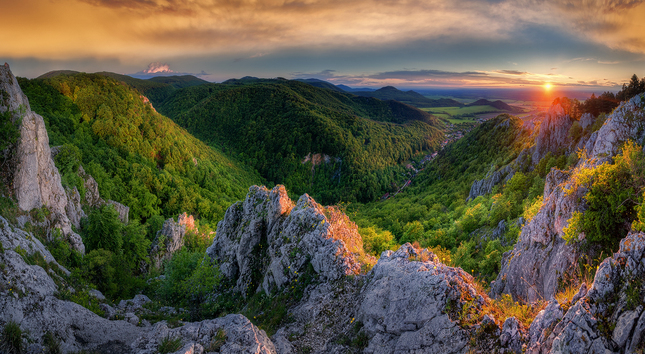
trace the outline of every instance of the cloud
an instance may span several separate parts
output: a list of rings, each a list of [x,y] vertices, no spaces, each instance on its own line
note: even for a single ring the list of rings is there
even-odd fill
[[[148,65],[148,68],[133,74],[127,74],[130,76],[138,78],[149,78],[157,76],[175,76],[190,75],[198,77],[207,77],[210,75],[203,70],[199,73],[177,72],[178,71],[171,70],[169,64],[165,63],[157,62],[153,62]]]
[[[528,74],[528,72],[513,70],[500,70],[495,72],[502,74],[517,75],[524,75]]]
[[[168,64],[163,64],[159,62],[154,62],[149,64],[148,68],[142,71],[142,73],[146,74],[167,73],[174,73],[174,71],[170,69]]]

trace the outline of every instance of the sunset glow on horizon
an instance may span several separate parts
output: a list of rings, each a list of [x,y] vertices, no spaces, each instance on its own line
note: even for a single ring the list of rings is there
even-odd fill
[[[0,48],[0,61],[9,63],[18,76],[35,77],[52,70],[109,71],[125,74],[192,74],[210,81],[219,81],[242,76],[300,78],[316,78],[353,87],[380,87],[388,85],[407,88],[440,87],[532,87],[547,90],[554,86],[602,91],[616,89],[633,74],[645,75],[645,20],[645,2],[620,0],[608,3],[604,1],[560,0],[545,2],[522,0],[384,2],[375,0],[342,1],[338,0],[182,0],[22,0],[3,3],[3,19],[0,28],[6,35]],[[159,64],[162,69],[150,69],[150,64]]]

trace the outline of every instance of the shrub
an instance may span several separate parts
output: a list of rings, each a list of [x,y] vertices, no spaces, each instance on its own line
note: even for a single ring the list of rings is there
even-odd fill
[[[86,226],[83,233],[83,241],[88,250],[105,249],[115,253],[121,250],[123,243],[122,231],[123,225],[119,219],[119,214],[112,205],[104,205],[90,212],[88,217]]]
[[[573,141],[578,141],[582,135],[583,131],[583,130],[579,122],[580,121],[575,121],[570,128],[568,134],[569,138]]]
[[[575,241],[580,233],[584,233],[587,242],[600,244],[604,247],[614,249],[618,243],[629,231],[631,221],[636,219],[640,210],[635,207],[641,203],[643,196],[640,192],[645,185],[645,160],[641,147],[631,142],[627,142],[624,146],[622,155],[615,156],[613,164],[605,163],[592,168],[581,168],[576,171],[574,178],[575,186],[568,192],[570,193],[578,186],[586,187],[588,191],[585,196],[588,208],[584,213],[575,212],[570,219],[568,226],[565,230],[565,239],[569,242]]]
[[[391,249],[397,245],[394,236],[390,231],[378,230],[374,227],[370,227],[366,228],[359,228],[359,232],[363,240],[363,245],[366,252],[377,257],[384,251]]]
[[[10,321],[5,324],[0,341],[0,348],[4,352],[8,354],[19,354],[23,352],[22,331],[20,327],[15,321]]]
[[[158,347],[157,350],[159,354],[165,354],[172,353],[180,349],[182,342],[180,337],[172,338],[171,339],[168,335],[167,337],[163,338]]]
[[[60,346],[60,342],[56,338],[51,332],[47,331],[43,337],[43,343],[44,345],[47,349],[46,354],[62,354],[62,351]]]
[[[77,172],[82,160],[82,155],[79,148],[71,144],[64,144],[60,149],[58,153],[54,159],[56,167],[57,167],[61,175],[61,181],[63,185],[72,188],[77,187],[82,197],[84,194],[84,183],[81,177],[77,175]]]
[[[15,121],[17,122],[12,122],[12,117],[14,113],[7,110],[6,112],[2,113],[0,111],[0,152],[15,144],[20,136],[19,125],[20,127],[20,120]]]

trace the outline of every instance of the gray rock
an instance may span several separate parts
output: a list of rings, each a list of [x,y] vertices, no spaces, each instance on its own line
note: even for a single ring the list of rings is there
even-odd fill
[[[555,300],[551,300],[547,306],[541,311],[540,311],[531,324],[529,331],[529,346],[528,353],[538,353],[540,348],[540,343],[543,343],[547,340],[548,336],[555,326],[557,324],[562,320],[564,313],[559,303]]]
[[[121,300],[117,306],[118,310],[124,313],[132,312],[133,313],[138,313],[142,311],[145,304],[152,301],[146,296],[141,294],[137,294],[133,299],[125,300]]]
[[[644,129],[645,125],[645,94],[641,94],[634,97],[627,102],[621,103],[607,118],[606,122],[598,131],[597,137],[594,142],[593,149],[588,151],[589,155],[593,157],[612,156],[618,152],[621,143],[629,139],[639,142],[645,133]]]
[[[614,330],[612,336],[613,341],[620,347],[624,347],[631,334],[635,324],[639,317],[641,311],[626,311],[619,317]]]
[[[522,341],[523,343],[522,333],[520,330],[520,325],[515,317],[508,317],[504,322],[501,333],[500,338],[500,342],[503,347],[508,348],[514,353],[518,354],[522,353]]]
[[[491,295],[496,296],[504,292],[531,302],[541,298],[549,298],[555,294],[559,278],[564,275],[576,279],[577,259],[581,253],[574,245],[567,245],[563,238],[564,230],[574,211],[582,212],[587,208],[584,202],[585,189],[577,186],[568,173],[553,168],[547,175],[544,192],[544,204],[536,215],[522,230],[518,241],[513,250],[503,258],[501,270],[495,282],[491,287]],[[578,162],[578,168],[587,168],[596,166],[604,162],[611,162],[610,158],[618,151],[622,142],[628,139],[641,141],[645,132],[645,95],[639,95],[622,104],[608,116],[604,125],[590,137],[586,145],[585,157]],[[561,107],[556,106],[551,108],[543,123],[536,144],[536,154],[541,156],[542,152],[551,151],[553,137],[563,136],[568,117],[562,117]],[[579,234],[579,239],[584,238],[584,234]],[[556,144],[561,149],[565,146]],[[534,155],[533,161],[538,161]]]
[[[560,150],[567,147],[570,144],[569,131],[574,121],[569,115],[566,115],[564,110],[560,104],[552,105],[541,123],[536,141],[535,149],[531,160],[536,163],[549,152],[556,153]]]
[[[135,326],[139,324],[139,317],[134,314],[135,313],[129,312],[127,313],[125,313],[124,317],[125,321]]]
[[[287,338],[286,332],[284,328],[280,328],[274,335],[271,339],[275,346],[276,352],[280,354],[295,354],[296,352],[295,348]]]
[[[626,353],[635,353],[639,346],[643,345],[644,338],[643,334],[645,333],[645,312],[643,312],[639,318],[635,328]]]
[[[546,341],[540,349],[540,353],[599,353],[628,352],[635,349],[641,343],[643,330],[645,320],[641,321],[643,306],[639,305],[633,310],[626,308],[626,300],[629,291],[645,292],[645,286],[636,283],[640,288],[630,290],[634,285],[633,279],[642,279],[645,275],[645,258],[645,233],[639,232],[631,232],[620,244],[619,250],[601,263],[595,275],[593,284],[584,296],[569,308],[561,322],[556,325],[550,337],[553,341]],[[605,337],[598,320],[603,321],[602,327],[616,325],[609,341]]]
[[[81,204],[81,197],[78,190],[75,186],[73,189],[66,188],[66,192],[68,200],[65,210],[70,222],[77,230],[80,229],[80,223],[81,219],[87,216],[83,210]]]
[[[95,289],[91,289],[89,292],[89,295],[99,300],[100,301],[105,301],[106,299],[104,295],[99,291]]]
[[[586,191],[581,188],[567,195],[566,190],[572,188],[572,184],[567,173],[553,168],[546,178],[544,194],[544,204],[532,220],[522,228],[518,241],[513,250],[503,257],[501,270],[494,284],[491,285],[491,296],[497,296],[503,293],[511,294],[515,299],[522,299],[532,302],[542,298],[549,298],[554,295],[558,285],[558,279],[564,274],[575,274],[578,251],[562,238],[564,234],[563,229],[567,226],[573,212],[583,210],[586,206],[579,201]]]
[[[6,112],[7,110],[15,112],[20,111],[20,107],[24,107],[25,110],[30,110],[29,101],[20,88],[16,79],[13,75],[7,63],[6,63],[0,67],[0,113]]]
[[[370,338],[366,353],[398,353],[417,352],[440,353],[460,353],[468,351],[468,334],[449,318],[446,308],[450,304],[457,309],[461,306],[463,291],[469,297],[477,299],[477,292],[471,285],[473,280],[471,276],[458,268],[452,268],[440,263],[436,257],[431,254],[428,261],[409,261],[417,256],[417,251],[408,243],[395,252],[385,251],[371,272],[369,281],[362,294],[362,299],[356,318],[364,323],[364,329]]]
[[[290,200],[283,186],[277,186],[270,191],[263,187],[251,186],[244,202],[237,202],[227,210],[223,220],[219,223],[213,244],[207,250],[207,255],[220,265],[220,270],[224,276],[235,281],[234,291],[241,292],[243,296],[261,289],[268,293],[281,288],[300,277],[311,263],[315,274],[323,281],[334,280],[346,275],[356,274],[360,273],[361,265],[356,259],[355,252],[362,251],[362,240],[355,225],[342,213],[329,210],[329,217],[325,215],[325,209],[306,194],[300,197],[296,205]],[[253,274],[260,274],[259,279],[254,281]]]
[[[583,297],[585,296],[588,291],[588,287],[587,287],[586,283],[582,283],[578,291],[573,297],[571,301],[572,304],[574,304],[578,301]]]
[[[581,115],[579,123],[582,129],[585,130],[593,124],[596,118],[593,115],[589,113],[585,113]]]
[[[488,174],[484,179],[480,180],[475,180],[472,185],[468,196],[467,201],[475,199],[476,197],[484,195],[490,193],[495,185],[503,181],[507,181],[506,177],[512,176],[514,172],[510,164],[503,167],[498,170]]]
[[[84,197],[89,206],[94,208],[102,206],[105,202],[100,196],[98,188],[98,184],[93,177],[85,172],[82,166],[80,165],[78,173],[80,177],[84,180],[85,195]]]
[[[0,323],[5,323],[11,320],[19,323],[22,330],[29,333],[34,348],[43,347],[42,340],[45,332],[50,332],[60,339],[62,352],[85,350],[91,349],[109,342],[130,343],[141,334],[139,329],[123,321],[110,321],[100,317],[83,307],[72,302],[59,300],[55,296],[58,290],[57,286],[52,277],[64,276],[66,271],[59,266],[51,255],[37,239],[29,234],[10,225],[4,218],[0,217],[0,242],[5,252],[0,252],[0,261],[4,268],[0,273]],[[49,263],[49,273],[39,266],[27,264],[19,252],[26,254],[40,253],[43,259]]]
[[[122,204],[112,200],[108,200],[107,203],[113,205],[118,213],[119,214],[119,218],[124,224],[128,224],[129,218],[129,207],[126,206]]]
[[[132,344],[133,351],[139,354],[150,354],[157,353],[159,345],[164,338],[180,338],[183,345],[182,350],[188,350],[187,346],[195,345],[191,348],[202,347],[205,352],[212,352],[214,347],[219,347],[219,353],[246,353],[275,354],[277,350],[264,331],[256,327],[245,316],[232,314],[220,318],[194,323],[189,323],[177,328],[172,329],[168,328],[165,322],[160,322],[154,325],[150,331],[143,334]]]
[[[151,263],[155,268],[160,269],[164,261],[168,261],[176,251],[180,250],[184,243],[184,238],[186,230],[186,226],[176,222],[171,217],[164,222],[162,229],[158,232],[156,237],[151,246],[150,253],[150,257]]]
[[[13,188],[20,209],[28,211],[45,205],[51,213],[51,219],[55,228],[60,228],[74,249],[84,254],[84,246],[80,236],[72,231],[71,224],[66,212],[66,207],[68,203],[67,196],[62,186],[60,175],[51,156],[48,137],[43,118],[37,114],[31,111],[27,98],[22,92],[8,65],[0,66],[0,87],[2,87],[3,99],[0,103],[0,111],[4,112],[8,110],[17,112],[16,119],[21,117],[20,138],[17,143],[15,158],[15,170],[13,174]],[[9,97],[4,97],[5,93]]]
[[[105,303],[101,303],[100,305],[99,303],[99,307],[104,313],[104,317],[108,319],[114,319],[117,313],[116,309],[115,309],[111,306]]]

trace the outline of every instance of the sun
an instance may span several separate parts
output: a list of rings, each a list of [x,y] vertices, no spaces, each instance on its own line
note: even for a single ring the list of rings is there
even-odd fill
[[[545,83],[544,85],[544,89],[546,90],[550,90],[552,88],[552,84],[550,83]]]

